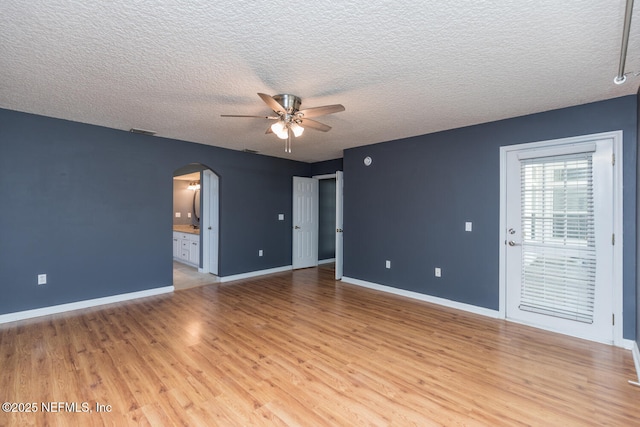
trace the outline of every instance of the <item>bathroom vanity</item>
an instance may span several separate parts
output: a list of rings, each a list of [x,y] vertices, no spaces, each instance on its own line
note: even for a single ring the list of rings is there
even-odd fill
[[[180,225],[173,225],[173,256],[174,260],[196,267],[199,267],[200,250],[200,230],[190,226]]]

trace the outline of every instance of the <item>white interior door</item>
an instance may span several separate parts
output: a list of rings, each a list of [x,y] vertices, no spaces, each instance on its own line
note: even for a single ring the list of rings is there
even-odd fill
[[[202,225],[201,229],[203,249],[203,259],[201,272],[210,273],[218,275],[219,221],[219,180],[217,175],[210,170],[207,169],[203,171],[203,183],[201,193],[201,207]]]
[[[515,149],[506,152],[506,219],[504,225],[506,300],[506,315],[508,319],[578,337],[600,342],[614,343],[614,272],[613,268],[614,252],[612,241],[614,230],[614,197],[613,138],[595,140],[587,138],[583,142],[550,147]]]
[[[336,228],[335,251],[335,279],[340,280],[343,275],[343,184],[344,180],[342,171],[336,171]]]
[[[318,265],[318,225],[319,221],[318,204],[318,180],[313,178],[293,177],[293,232],[292,265],[294,269],[312,267]]]

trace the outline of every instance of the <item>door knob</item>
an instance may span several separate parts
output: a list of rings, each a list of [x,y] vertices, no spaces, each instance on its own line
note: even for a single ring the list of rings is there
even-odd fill
[[[511,246],[516,246],[519,244],[517,243],[512,240],[510,240],[509,242],[508,240],[508,245]]]
[[[508,233],[512,235],[516,233],[516,231],[512,228],[511,227],[508,231]]]
[[[212,230],[212,227],[210,226],[209,225],[208,230]]]
[[[294,225],[294,229],[300,229],[300,227],[296,225],[295,227]]]

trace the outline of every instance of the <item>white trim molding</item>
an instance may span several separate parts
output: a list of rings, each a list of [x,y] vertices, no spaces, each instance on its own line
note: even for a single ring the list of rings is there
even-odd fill
[[[329,258],[331,259],[326,259],[320,260],[318,261],[318,265],[334,263],[335,262],[335,258]]]
[[[289,265],[289,266],[280,267],[250,272],[233,275],[219,277],[219,283],[227,282],[255,277],[265,275],[282,272],[291,271],[293,266]]]
[[[87,308],[131,300],[168,293],[174,292],[174,286],[167,286],[165,287],[155,288],[146,290],[123,294],[116,295],[64,304],[17,312],[0,315],[0,324],[22,320],[53,314],[62,313]]]
[[[320,180],[325,179],[329,179],[336,178],[336,173],[332,173],[334,174],[330,174],[318,175],[312,176],[312,178]]]
[[[633,341],[630,342],[632,342],[631,349],[633,357],[635,369],[636,370],[637,382],[640,383],[640,350],[639,350],[637,342]]]
[[[460,310],[493,318],[500,318],[500,312],[498,311],[446,299],[416,292],[401,289],[348,277],[344,276],[341,281],[363,287],[389,293],[435,304],[446,307]]]
[[[207,274],[209,274],[210,278],[211,278],[213,283],[215,283],[220,282],[219,278],[216,274],[209,272],[206,271],[202,268],[198,267],[198,273]]]

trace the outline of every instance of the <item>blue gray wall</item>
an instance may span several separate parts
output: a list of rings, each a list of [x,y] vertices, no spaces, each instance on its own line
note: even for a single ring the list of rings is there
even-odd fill
[[[637,96],[627,96],[606,101],[389,142],[345,150],[344,160],[345,194],[344,229],[344,276],[430,295],[495,310],[499,309],[499,146],[546,140],[616,130],[624,130],[624,203],[624,246],[623,250],[624,312],[624,338],[636,338],[636,198]],[[473,221],[473,233],[464,232],[464,221]],[[442,267],[442,278],[434,278],[434,267]],[[368,167],[363,164],[365,156],[371,156],[374,162]],[[385,260],[391,260],[392,269],[385,269]]]
[[[334,159],[321,162],[318,162],[311,164],[311,176],[333,174],[337,171],[343,171],[343,159]]]
[[[319,180],[319,220],[318,251],[318,259],[323,260],[335,258],[336,236],[336,179],[323,179]]]
[[[172,214],[173,174],[176,169],[191,163],[203,163],[220,176],[220,276],[291,265],[291,242],[292,176],[310,176],[311,168],[308,164],[139,134],[0,109],[0,259],[0,314],[166,286],[172,284]],[[36,286],[36,276],[42,273],[48,274],[48,285]],[[285,213],[285,221],[277,221],[278,213]],[[258,249],[264,249],[264,257],[257,257]]]
[[[336,196],[335,179],[323,179],[319,181],[319,235],[318,256],[319,260],[335,258],[335,238],[336,218],[335,214],[336,210],[335,198]],[[343,171],[343,159],[334,159],[329,161],[318,162],[311,164],[311,175],[313,176],[334,174],[337,171]]]

